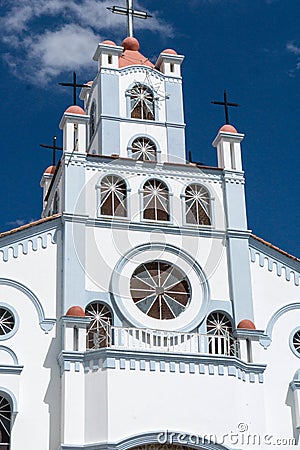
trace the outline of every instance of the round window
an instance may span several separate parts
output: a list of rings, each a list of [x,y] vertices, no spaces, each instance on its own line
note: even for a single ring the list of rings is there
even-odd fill
[[[13,314],[10,310],[3,306],[0,306],[0,337],[6,336],[7,335],[12,332],[15,327],[15,318]]]
[[[290,336],[290,346],[294,354],[300,358],[300,328],[294,329]]]
[[[162,261],[153,261],[141,265],[135,270],[132,276],[130,284],[130,290],[132,298],[137,307],[144,313],[153,318],[161,320],[172,319],[177,317],[188,307],[190,300],[190,288],[188,280],[184,273],[178,267]]]

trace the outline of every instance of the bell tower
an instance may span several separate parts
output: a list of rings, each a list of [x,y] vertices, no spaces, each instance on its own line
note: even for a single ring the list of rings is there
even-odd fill
[[[154,64],[140,52],[140,44],[135,37],[127,36],[119,47],[113,41],[106,40],[99,44],[94,55],[94,60],[98,62],[98,74],[90,87],[82,89],[81,98],[85,100],[86,113],[91,117],[88,133],[88,152],[92,154],[109,156],[114,155],[143,161],[172,162],[185,163],[185,128],[183,108],[181,67],[184,57],[171,49],[163,50]]]

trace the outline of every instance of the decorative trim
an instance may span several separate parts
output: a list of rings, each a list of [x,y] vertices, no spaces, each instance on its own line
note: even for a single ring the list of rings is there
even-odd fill
[[[20,254],[27,255],[29,250],[36,251],[40,249],[46,249],[48,246],[48,236],[52,237],[51,238],[51,243],[54,244],[56,243],[55,237],[56,229],[48,230],[40,232],[33,236],[27,237],[21,240],[18,240],[5,246],[1,248],[0,252],[2,256],[4,262],[6,262],[12,257],[17,259]]]
[[[223,179],[225,183],[238,184],[244,185],[245,183],[244,172],[234,171],[223,170]]]
[[[29,298],[29,299],[33,304],[38,314],[39,324],[41,328],[46,334],[51,331],[57,320],[53,318],[46,318],[45,313],[43,307],[41,303],[34,293],[28,288],[24,285],[14,280],[4,278],[0,278],[0,285],[8,286],[16,289],[20,291]]]
[[[274,313],[269,321],[266,329],[266,333],[260,338],[260,344],[265,348],[269,347],[272,341],[272,335],[274,326],[277,321],[281,316],[287,312],[292,311],[290,310],[300,309],[300,303],[292,303],[286,305],[282,307]]]
[[[24,366],[18,366],[4,365],[0,365],[0,374],[11,374],[20,375],[22,371]]]
[[[118,350],[114,350],[107,348],[95,350],[83,352],[61,352],[58,359],[62,374],[66,371],[75,371],[75,363],[79,363],[84,366],[85,373],[92,371],[115,369],[132,371],[153,372],[165,372],[181,374],[225,376],[237,378],[243,381],[263,383],[263,376],[266,366],[265,364],[256,364],[244,362],[235,357],[229,357],[221,355],[203,355],[175,353],[170,354],[155,352]]]
[[[125,117],[115,116],[113,115],[101,114],[99,120],[109,120],[114,122],[131,123],[153,126],[157,126],[165,128],[171,127],[174,128],[185,129],[186,127],[187,126],[183,123],[175,122],[168,122],[155,120],[151,120],[135,118],[129,117],[131,116]]]
[[[267,247],[250,237],[251,240],[249,249],[250,253],[250,258],[252,263],[258,263],[261,268],[266,266],[269,272],[274,272],[280,277],[283,275],[287,281],[291,281],[296,285],[294,286],[299,286],[300,282],[300,273],[299,262],[293,260],[273,249]]]
[[[1,345],[0,346],[0,351],[3,351],[8,353],[12,358],[14,364],[12,365],[17,366],[19,365],[19,362],[17,356],[13,350],[5,346]]]
[[[17,401],[15,396],[9,389],[2,387],[0,387],[0,395],[3,395],[11,404],[13,417],[14,416],[18,413]]]
[[[172,326],[172,330],[181,331],[191,331],[197,326],[204,315],[210,298],[209,286],[205,274],[199,264],[187,253],[176,246],[164,243],[150,243],[136,246],[120,258],[113,271],[110,283],[110,290],[115,307],[119,310],[123,317],[135,326],[143,328],[145,326],[151,328],[151,324],[155,320],[156,325],[155,328],[162,329],[161,326],[168,327]],[[149,317],[144,314],[142,323],[130,309],[130,304],[124,303],[124,297],[123,286],[121,282],[124,271],[129,270],[131,264],[137,267],[138,265],[135,260],[135,256],[143,254],[145,258],[154,252],[160,252],[164,261],[172,263],[172,259],[175,255],[181,262],[178,267],[181,268],[181,264],[187,264],[190,270],[189,279],[192,290],[192,296],[189,308],[181,315],[163,324],[158,320]],[[196,292],[195,286],[191,280],[196,278],[201,288],[201,293],[202,301],[200,305],[199,301],[200,291]],[[188,311],[194,311],[193,318],[189,317],[192,314]]]

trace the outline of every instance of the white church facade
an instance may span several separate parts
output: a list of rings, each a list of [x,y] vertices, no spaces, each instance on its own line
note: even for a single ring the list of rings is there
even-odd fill
[[[171,49],[162,51],[155,65],[142,55],[137,39],[128,36],[120,46],[107,40],[99,44],[93,57],[98,64],[98,75],[80,91],[83,108],[73,105],[64,112],[60,124],[63,135],[63,153],[59,163],[48,168],[42,176],[43,200],[42,219],[0,235],[0,450],[147,449],[251,449],[280,445],[289,448],[298,445],[300,425],[300,261],[252,234],[247,224],[241,144],[244,135],[228,124],[220,128],[213,142],[217,161],[216,167],[208,167],[186,161],[181,67],[184,57]]]

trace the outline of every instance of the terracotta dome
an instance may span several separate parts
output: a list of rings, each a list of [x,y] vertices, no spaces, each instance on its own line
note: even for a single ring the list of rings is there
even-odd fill
[[[79,317],[85,317],[85,313],[81,306],[73,306],[69,308],[66,314],[66,316]]]
[[[136,38],[132,37],[126,37],[122,43],[122,47],[123,45],[124,50],[138,51],[140,49],[140,45],[138,40]]]
[[[79,106],[78,105],[75,105],[68,107],[65,112],[65,113],[69,113],[76,114],[85,115],[85,111]]]
[[[116,43],[110,40],[105,40],[101,42],[101,44],[113,46],[116,46]]]
[[[251,320],[243,319],[245,320],[240,321],[237,327],[238,329],[242,329],[255,330],[256,328],[254,324]]]
[[[49,174],[54,174],[56,170],[56,166],[50,166],[43,172]]]
[[[238,133],[238,132],[235,127],[231,126],[233,125],[225,124],[227,125],[223,125],[219,130],[219,132],[223,132]]]
[[[177,55],[178,54],[175,50],[171,49],[164,49],[162,53]]]
[[[91,86],[92,86],[93,82],[94,81],[89,81],[85,83],[86,85]]]

